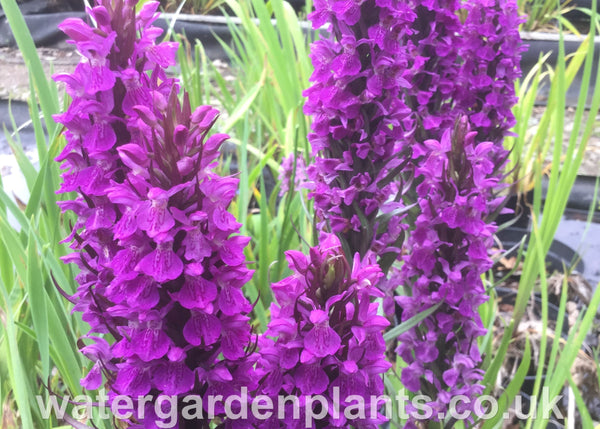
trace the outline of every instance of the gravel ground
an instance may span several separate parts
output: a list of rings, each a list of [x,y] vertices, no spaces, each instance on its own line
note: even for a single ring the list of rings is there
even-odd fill
[[[29,87],[29,80],[28,75],[21,52],[13,48],[0,48],[0,76],[4,76],[0,80],[0,99],[9,99],[26,101],[30,94]],[[63,43],[56,48],[39,48],[38,51],[44,70],[47,76],[53,73],[67,73],[72,71],[74,67],[79,61],[79,55],[69,44]]]
[[[594,129],[590,138],[586,149],[586,153],[579,171],[579,175],[596,176],[600,176],[600,114],[596,119]],[[565,153],[572,130],[573,130],[575,117],[575,108],[569,107],[565,110],[564,125],[564,132],[563,153]],[[545,107],[539,107],[535,107],[530,122],[530,131],[534,133],[545,110]],[[588,115],[584,115],[582,127],[583,128]],[[550,154],[547,160],[550,162],[552,157]],[[580,128],[580,133],[583,131]]]

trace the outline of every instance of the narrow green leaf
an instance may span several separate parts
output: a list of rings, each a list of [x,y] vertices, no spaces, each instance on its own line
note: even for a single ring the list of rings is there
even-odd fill
[[[429,308],[405,321],[396,326],[388,331],[384,335],[384,339],[387,343],[396,340],[399,335],[406,332],[414,327],[424,320],[436,311],[440,306],[444,302],[439,302],[439,303]]]
[[[250,106],[254,101],[264,83],[265,74],[263,74],[260,81],[256,82],[235,108],[231,114],[227,119],[221,131],[227,133],[245,114],[248,110]]]
[[[37,176],[37,172],[34,167],[30,160],[26,156],[20,143],[14,141],[11,135],[4,126],[4,132],[7,142],[13,153],[17,162],[20,171],[23,175],[27,184],[28,189],[31,190],[32,187]]]
[[[492,391],[493,384],[497,378],[498,373],[504,362],[505,357],[511,340],[512,334],[510,336],[504,335],[503,336],[499,347],[490,366],[486,368],[484,378],[482,383],[485,387],[484,395],[488,394]],[[511,321],[505,332],[514,332],[514,321]]]
[[[495,417],[485,421],[481,429],[491,429],[496,427],[501,422],[504,413],[512,403],[517,394],[521,391],[521,387],[529,370],[531,362],[531,347],[529,338],[527,338],[521,362],[513,377],[507,387],[498,400],[498,411]]]
[[[23,280],[25,283],[29,298],[28,302],[31,309],[33,324],[36,334],[42,368],[42,376],[45,381],[48,377],[50,368],[49,355],[48,323],[46,305],[46,293],[44,288],[36,243],[31,230],[28,241],[27,256],[27,278]]]
[[[36,94],[35,87],[32,76],[29,76],[30,86],[30,91],[31,95],[28,100],[28,104],[35,137],[38,154],[38,160],[41,162],[46,159],[48,150],[46,139],[40,118],[40,114],[37,102],[36,101]]]
[[[568,275],[563,276],[561,296],[555,330],[554,328],[555,336],[553,342],[547,369],[547,374],[546,376],[551,378],[555,363],[557,358],[560,345],[562,338],[562,332],[566,311],[566,306],[569,288],[568,279]],[[563,267],[563,272],[567,273],[566,267]]]
[[[65,326],[58,315],[57,308],[52,304],[48,304],[48,330],[51,342],[56,349],[61,352],[56,359],[55,363],[59,370],[62,377],[72,394],[80,394],[82,389],[79,382],[82,377],[82,373],[81,369],[83,366],[81,357],[76,346],[75,339],[70,331],[68,326]],[[61,306],[58,311],[66,310]]]
[[[61,137],[57,136],[52,142],[49,148],[47,158],[41,163],[39,173],[36,178],[35,183],[31,191],[25,215],[30,219],[32,215],[36,214],[42,205],[43,197],[50,198],[46,203],[50,203],[50,205],[43,207],[47,213],[53,213],[58,209],[55,205],[56,201],[55,192],[53,181],[48,182],[51,177],[48,172],[54,169],[59,169],[54,159],[57,155],[61,141]],[[55,222],[58,220],[53,218],[52,221]]]
[[[29,400],[32,396],[30,392],[30,384],[24,368],[22,362],[17,340],[17,335],[14,322],[16,319],[11,308],[11,302],[7,292],[7,288],[0,278],[0,296],[2,297],[4,305],[0,305],[5,313],[6,321],[4,324],[6,338],[9,352],[7,357],[7,361],[15,397],[23,428],[34,428],[33,421]]]
[[[269,249],[269,233],[270,229],[268,223],[269,217],[269,213],[267,205],[267,197],[264,180],[264,177],[261,177],[260,184],[260,196],[258,200],[260,212],[260,232],[258,236],[260,237],[259,246],[259,270],[258,274],[259,288],[261,295],[261,300],[266,307],[272,302],[272,294],[268,279],[268,273],[272,261],[271,261]]]
[[[26,279],[27,275],[26,255],[23,247],[17,234],[3,218],[0,218],[0,240],[2,240],[7,249],[10,249],[9,254],[19,278]]]
[[[587,407],[584,400],[578,387],[569,374],[568,381],[573,393],[577,407],[579,411],[579,415],[581,419],[581,429],[594,429],[594,423]]]
[[[58,101],[54,97],[41,62],[36,50],[35,45],[21,13],[15,0],[0,0],[0,4],[12,30],[12,33],[23,56],[27,68],[32,75],[40,100],[40,104],[43,112],[47,130],[50,136],[54,136],[58,128],[56,123],[52,120],[52,115],[58,111]]]

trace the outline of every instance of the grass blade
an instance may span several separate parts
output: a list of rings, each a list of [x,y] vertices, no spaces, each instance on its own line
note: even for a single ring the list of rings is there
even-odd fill
[[[49,373],[49,349],[48,326],[46,295],[42,278],[38,252],[35,240],[30,229],[27,252],[27,277],[25,281],[29,299],[28,301],[30,306],[33,323],[36,335],[42,369],[42,379],[48,379]]]
[[[406,332],[414,327],[424,320],[436,311],[443,302],[441,302],[433,306],[399,324],[385,333],[383,337],[386,343],[396,340],[399,335]]]

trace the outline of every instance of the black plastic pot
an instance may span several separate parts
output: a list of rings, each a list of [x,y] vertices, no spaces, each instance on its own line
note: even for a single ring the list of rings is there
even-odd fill
[[[213,59],[226,59],[227,57],[218,40],[219,38],[228,45],[231,41],[231,34],[228,28],[224,17],[195,15],[179,15],[173,27],[174,33],[183,34],[191,41],[198,40],[202,43],[208,56]],[[36,46],[50,46],[65,40],[65,35],[56,27],[67,18],[86,18],[86,14],[82,12],[70,11],[72,12],[48,13],[24,15],[25,21],[31,33]],[[16,43],[9,25],[5,17],[0,15],[0,47],[15,47]],[[175,17],[171,14],[163,14],[154,24],[165,30],[169,29],[170,24]]]
[[[546,63],[554,67],[557,63],[559,47],[559,35],[554,33],[530,32],[521,32],[521,36],[524,43],[529,47],[522,55],[521,68],[524,76],[526,76],[538,62],[541,54],[551,53]],[[568,89],[566,97],[566,105],[572,107],[577,105],[583,72],[583,67],[581,67],[573,82]],[[566,34],[564,37],[565,55],[573,54],[581,44],[585,37]],[[594,61],[592,67],[592,76],[596,76],[596,73],[600,59],[600,37],[596,36],[594,44],[595,48]],[[543,106],[545,104],[549,95],[549,85],[542,85],[538,91],[538,97],[535,102]],[[591,95],[594,91],[593,78],[589,89],[588,106],[591,102]]]
[[[581,175],[577,176],[568,198],[567,204],[567,208],[573,210],[579,210],[588,212],[593,203],[597,177]],[[548,186],[548,179],[544,176],[542,183],[542,198],[545,202]],[[596,198],[596,203],[600,202],[600,190],[599,188]],[[600,208],[597,204],[594,210],[600,215]],[[600,172],[600,166],[598,166],[599,174]]]
[[[581,259],[574,269],[583,275],[586,280],[595,286],[600,280],[600,240],[595,240],[588,238],[600,236],[600,209],[597,205],[592,207],[597,177],[587,176],[578,176],[575,181],[567,200],[567,207],[559,224],[555,237],[555,241],[550,250],[547,261],[552,269],[561,270],[564,261],[568,269],[572,267],[572,263],[578,255]],[[499,215],[495,222],[501,227],[506,226],[505,230],[499,232],[499,237],[507,249],[520,242],[524,235],[528,235],[530,226],[529,209],[532,203],[532,195],[528,194],[519,198],[514,195],[509,197],[506,206],[513,210],[512,214]],[[542,207],[546,200],[548,182],[545,177],[542,182]],[[593,210],[590,225],[587,221],[591,207]],[[596,202],[600,201],[600,190],[596,196]]]
[[[571,247],[557,240],[553,240],[548,253],[546,257],[546,261],[548,272],[563,271],[563,265],[568,270],[572,268],[583,274],[585,267],[583,260],[578,260],[578,255]],[[498,237],[501,241],[505,249],[510,249],[517,247],[524,239],[524,251],[527,252],[527,244],[530,232],[526,229],[515,227],[509,227],[499,232]],[[517,248],[511,252],[507,252],[506,256],[515,256],[519,250]]]
[[[600,241],[596,238],[600,236],[600,210],[598,206],[600,199],[600,191],[596,197],[596,206],[592,206],[596,182],[596,177],[586,176],[578,176],[572,188],[567,201],[567,206],[559,225],[554,238],[572,249],[576,249],[582,260],[582,268],[578,267],[577,271],[583,274],[584,278],[594,287],[600,282]],[[542,184],[543,194],[543,201],[545,201],[547,183],[545,179]],[[587,222],[590,212],[592,208],[591,224]]]
[[[591,10],[592,6],[592,0],[574,0],[569,3],[570,7],[576,8],[564,14],[565,18],[572,22],[583,22],[590,23],[590,16],[583,12],[576,9],[582,8]],[[600,2],[597,5],[597,12],[600,12]]]
[[[507,227],[526,230],[530,227],[530,215],[531,217],[530,208],[532,203],[533,193],[528,193],[526,194],[510,194],[506,201],[505,208],[511,211],[510,213],[502,214],[498,215],[495,220],[496,224],[502,228]]]

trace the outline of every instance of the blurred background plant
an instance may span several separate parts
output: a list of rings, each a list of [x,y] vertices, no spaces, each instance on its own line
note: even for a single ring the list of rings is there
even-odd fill
[[[567,0],[560,2],[557,6],[557,1],[553,0],[519,0],[518,5],[522,14],[526,16],[526,20],[521,28],[526,31],[558,31],[557,22],[562,20],[563,26],[566,21],[563,15],[574,9],[573,0]]]
[[[205,15],[218,12],[219,7],[223,6],[224,0],[187,0],[182,9],[183,12],[192,14]],[[176,0],[161,0],[161,6],[165,11],[169,12],[177,10],[181,3]]]
[[[216,15],[222,13],[221,8],[225,6],[226,0],[187,0],[182,7],[182,3],[176,0],[160,0],[161,6],[166,12],[173,12],[180,8],[185,13],[201,15]],[[285,0],[298,14],[300,16],[306,16],[306,0]],[[227,12],[231,13],[230,8]]]

